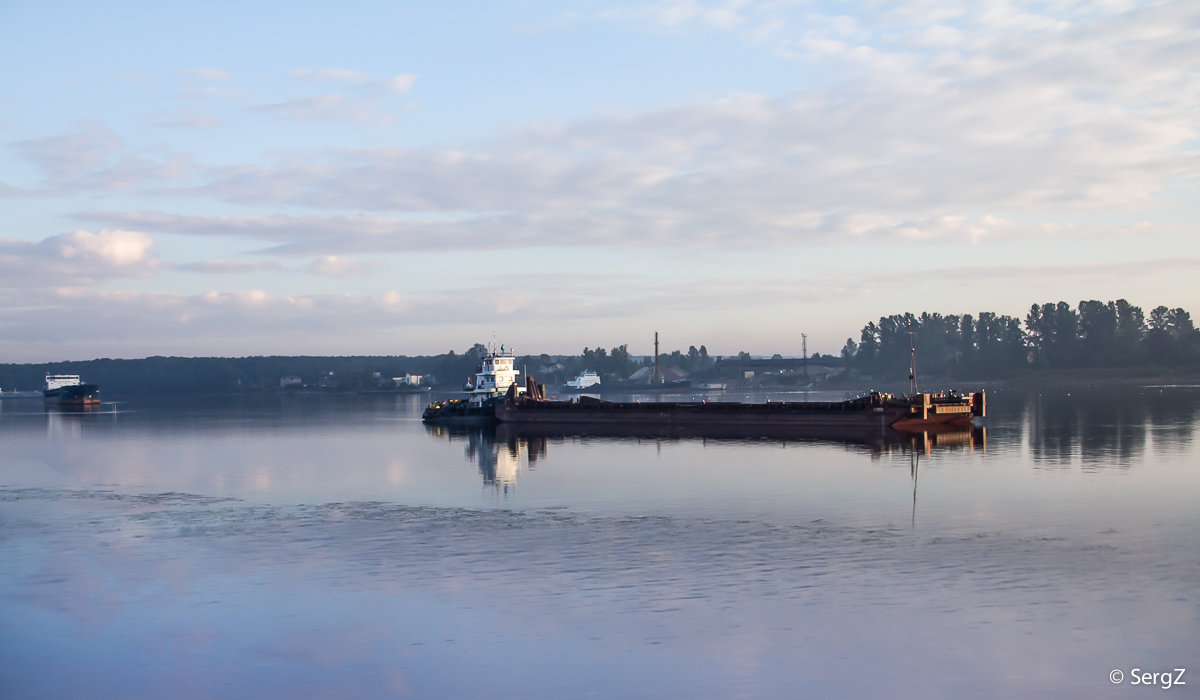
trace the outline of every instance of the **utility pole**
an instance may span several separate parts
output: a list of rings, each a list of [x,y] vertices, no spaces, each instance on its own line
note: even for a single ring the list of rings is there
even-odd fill
[[[915,396],[917,393],[916,366],[915,359],[915,346],[913,338],[916,333],[910,329],[906,333],[910,339],[910,395]]]

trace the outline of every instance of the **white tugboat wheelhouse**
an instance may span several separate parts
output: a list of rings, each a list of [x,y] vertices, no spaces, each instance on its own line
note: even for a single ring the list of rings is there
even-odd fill
[[[526,388],[516,380],[520,370],[514,369],[515,356],[510,349],[506,351],[503,345],[498,350],[493,347],[484,355],[473,379],[468,381],[464,388],[469,394],[468,400],[471,406],[480,406],[488,399],[505,395],[511,385],[516,385],[516,391],[518,395],[525,393]]]

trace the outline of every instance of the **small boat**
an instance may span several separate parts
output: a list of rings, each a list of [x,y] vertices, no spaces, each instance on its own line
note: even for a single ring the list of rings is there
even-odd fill
[[[99,387],[93,384],[82,383],[80,375],[46,374],[43,396],[47,403],[67,405],[79,405],[100,404]]]
[[[495,404],[508,394],[518,398],[524,393],[525,387],[516,382],[519,370],[514,369],[515,355],[502,346],[497,350],[492,348],[483,356],[474,376],[464,385],[465,397],[432,402],[423,412],[422,420],[427,423],[472,422],[487,422],[495,419]]]

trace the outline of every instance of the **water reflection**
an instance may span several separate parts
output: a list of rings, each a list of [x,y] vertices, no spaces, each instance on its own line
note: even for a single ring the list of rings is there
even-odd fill
[[[515,487],[523,460],[531,471],[546,458],[550,441],[579,440],[587,442],[652,442],[660,446],[664,443],[689,442],[728,444],[733,443],[760,444],[764,443],[828,444],[844,446],[876,457],[898,453],[929,455],[936,451],[965,450],[986,450],[987,428],[973,427],[964,430],[912,433],[893,431],[814,431],[808,433],[792,429],[781,431],[775,436],[765,435],[761,429],[748,433],[743,429],[708,429],[691,426],[652,426],[639,429],[624,426],[562,427],[500,423],[473,425],[425,425],[426,433],[433,438],[464,443],[464,457],[477,465],[485,484],[506,493]]]
[[[94,425],[98,421],[116,420],[117,415],[112,404],[86,404],[78,405],[46,404],[44,408],[46,419],[46,431],[47,437],[52,439],[71,438],[80,438],[83,434],[86,426]]]
[[[1194,387],[1165,386],[1161,387],[1095,388],[1088,387],[1046,391],[1024,396],[1024,405],[1020,407],[1022,431],[1027,435],[1031,454],[1037,466],[1061,468],[1079,464],[1085,469],[1093,470],[1116,467],[1126,469],[1142,460],[1151,446],[1153,435],[1163,445],[1184,446],[1191,444],[1200,410],[1200,394]]]
[[[498,433],[496,425],[425,425],[429,435],[452,442],[464,441],[464,453],[469,461],[476,463],[485,485],[490,486],[505,494],[515,488],[523,456],[529,469],[533,471],[539,459],[545,457],[547,450],[547,437]]]
[[[46,412],[39,404],[8,402],[0,418],[4,474],[0,489],[0,613],[10,634],[0,636],[0,670],[12,697],[216,695],[413,697],[790,697],[800,688],[815,697],[983,698],[1104,696],[1113,668],[1184,666],[1200,642],[1196,623],[1198,446],[1193,438],[1200,390],[1161,399],[1157,388],[1143,395],[997,392],[987,431],[899,436],[724,436],[673,431],[532,433],[505,427],[424,428],[416,401],[332,396],[261,396],[123,403],[114,412]],[[1130,469],[1101,474],[1037,468],[1087,456],[1129,454]],[[494,493],[510,493],[520,479],[522,491],[498,506]],[[481,670],[463,674],[465,659]]]

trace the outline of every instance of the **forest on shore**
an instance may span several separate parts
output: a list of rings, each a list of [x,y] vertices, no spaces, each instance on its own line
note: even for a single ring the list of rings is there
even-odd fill
[[[843,381],[892,380],[907,376],[912,348],[915,352],[921,377],[996,380],[1088,370],[1115,370],[1146,375],[1200,373],[1200,334],[1186,309],[1160,306],[1147,313],[1123,299],[1115,301],[1081,301],[1076,307],[1064,302],[1033,304],[1024,320],[988,312],[976,315],[896,314],[865,324],[857,341],[848,337],[838,357],[813,355],[810,362],[841,371]],[[422,383],[454,390],[473,374],[487,346],[477,343],[463,353],[452,351],[436,356],[264,356],[233,358],[157,357],[0,365],[0,387],[5,391],[39,389],[46,373],[76,374],[101,386],[105,396],[158,394],[171,395],[274,390],[288,390],[375,391],[392,387],[395,376],[420,375]],[[622,380],[653,361],[630,353],[626,344],[607,349],[586,347],[577,356],[528,355],[517,357],[517,368],[545,383],[559,382],[586,369],[596,371],[607,381]],[[745,351],[724,358],[710,355],[704,345],[659,354],[659,369],[675,368],[697,377],[718,378],[724,373],[740,372],[741,363],[753,359]]]
[[[848,338],[840,354],[850,371],[864,375],[891,374],[898,368],[907,371],[911,352],[915,348],[920,373],[938,376],[966,376],[982,378],[1005,378],[1018,371],[1039,370],[1139,369],[1168,371],[1200,368],[1200,334],[1186,309],[1158,306],[1147,315],[1142,309],[1122,299],[1115,301],[1081,301],[1075,308],[1063,301],[1032,305],[1023,322],[1017,318],[986,312],[977,315],[903,314],[884,317],[863,327],[858,341]]]

